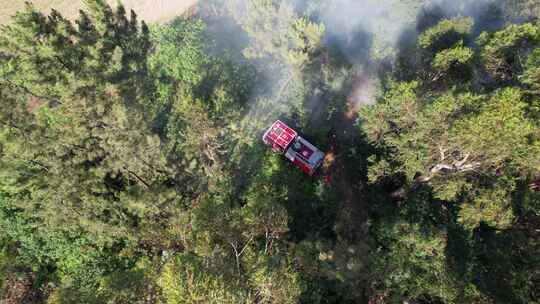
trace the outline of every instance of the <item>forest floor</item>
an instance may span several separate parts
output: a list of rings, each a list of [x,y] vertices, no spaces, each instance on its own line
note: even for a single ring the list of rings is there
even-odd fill
[[[128,11],[133,8],[138,15],[140,20],[144,20],[148,22],[162,22],[167,21],[185,12],[194,6],[199,0],[123,0],[122,2]],[[72,18],[76,17],[80,9],[84,7],[83,0],[30,0],[40,11],[48,12],[53,8],[57,10],[67,17]],[[0,0],[0,25],[8,23],[11,17],[18,11],[24,8],[24,0]],[[119,2],[116,0],[107,0],[113,7]]]
[[[358,135],[360,131],[357,123],[360,108],[365,105],[374,103],[377,90],[377,78],[373,72],[359,70],[353,77],[346,103],[333,123],[332,127],[333,131],[330,135],[331,147],[327,152],[322,170],[326,183],[330,185],[341,199],[334,228],[337,236],[337,244],[335,248],[336,263],[344,265],[338,268],[358,289],[353,292],[367,304],[368,300],[366,297],[369,279],[365,275],[365,269],[369,262],[368,258],[370,254],[368,213],[369,207],[362,176],[355,150],[363,149],[364,142],[358,142]]]
[[[335,121],[333,127],[331,150],[326,155],[323,168],[324,174],[327,178],[327,182],[342,196],[343,204],[339,216],[343,222],[341,225],[345,225],[345,235],[348,239],[360,242],[366,239],[367,231],[368,208],[366,199],[363,197],[361,181],[354,179],[352,172],[356,169],[348,167],[346,158],[346,154],[350,152],[346,149],[355,146],[353,142],[359,132],[356,122],[358,118],[359,109],[364,105],[373,104],[375,101],[376,81],[372,73],[368,71],[358,71],[354,78],[352,88],[346,101],[345,109]]]

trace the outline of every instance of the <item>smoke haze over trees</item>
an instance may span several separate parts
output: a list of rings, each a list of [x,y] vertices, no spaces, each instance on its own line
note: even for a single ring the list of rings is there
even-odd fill
[[[540,303],[540,4],[532,0],[469,1],[235,0],[203,0],[191,13],[164,24],[147,24],[121,5],[113,9],[103,0],[89,0],[74,22],[54,10],[47,16],[28,4],[0,32],[0,303],[374,303]],[[261,142],[261,135],[275,119],[282,119],[327,153],[323,165],[315,176],[307,176]]]

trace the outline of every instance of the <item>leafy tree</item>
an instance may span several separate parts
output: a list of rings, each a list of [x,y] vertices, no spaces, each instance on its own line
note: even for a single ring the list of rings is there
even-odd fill
[[[523,75],[520,76],[520,81],[528,86],[538,94],[540,86],[540,49],[536,48],[528,57],[524,69]]]
[[[256,107],[265,107],[262,103],[270,102],[272,111],[267,116],[288,115],[293,112],[300,122],[304,122],[304,111],[305,93],[310,91],[305,87],[305,81],[302,76],[304,71],[317,55],[320,50],[325,29],[323,24],[312,22],[308,18],[297,13],[291,3],[284,1],[252,0],[248,1],[235,1],[231,2],[232,15],[249,37],[249,45],[243,52],[245,57],[255,61],[258,69],[266,78],[262,80],[269,85],[262,86],[264,94],[269,95],[267,99],[260,100]]]
[[[537,3],[533,0],[502,0],[502,6],[505,12],[509,19],[513,21],[518,20],[518,21],[532,19],[536,17],[540,16],[540,8]]]
[[[466,17],[463,18],[447,19],[442,20],[436,25],[428,29],[419,36],[418,43],[421,48],[426,49],[433,53],[446,49],[452,48],[455,44],[466,42],[472,32],[473,24],[472,18]]]
[[[100,287],[100,281],[116,270],[130,269],[129,259],[119,258],[118,254],[124,246],[145,242],[149,230],[156,229],[167,216],[166,208],[178,200],[175,189],[166,185],[171,182],[162,151],[159,137],[151,131],[145,110],[150,96],[146,58],[150,49],[149,33],[145,23],[139,25],[134,12],[128,20],[121,5],[114,11],[104,2],[96,0],[88,2],[89,12],[82,12],[75,25],[54,11],[47,18],[29,5],[15,16],[13,23],[3,28],[0,43],[3,60],[0,65],[1,91],[7,106],[1,109],[2,127],[0,134],[0,192],[10,200],[2,202],[0,221],[7,234],[17,240],[18,257],[26,265],[32,265],[58,285],[58,301],[76,302],[82,299],[101,302],[104,296],[96,292]]]
[[[437,53],[432,64],[433,68],[443,70],[448,70],[454,65],[462,65],[468,63],[472,59],[473,53],[471,49],[463,47],[464,46],[460,45],[454,48],[445,50],[439,53]]]
[[[440,74],[444,74],[451,73],[455,75],[459,78],[466,79],[469,72],[467,71],[470,67],[473,57],[473,51],[469,48],[465,47],[461,44],[459,44],[453,48],[444,50],[436,54],[433,60],[432,64],[432,68]]]
[[[120,4],[114,10],[103,0],[90,0],[74,22],[53,11],[47,17],[28,4],[0,34],[0,288],[13,301],[43,300],[52,303],[398,303],[536,303],[538,279],[538,220],[540,202],[537,189],[540,166],[539,42],[538,25],[530,20],[536,8],[525,0],[500,2],[504,10],[514,3],[520,11],[506,13],[508,22],[525,16],[527,23],[513,24],[475,36],[499,6],[461,16],[457,8],[466,2],[451,4],[456,12],[435,12],[417,28],[430,24],[400,57],[409,63],[406,67],[389,61],[376,68],[382,78],[378,103],[361,109],[358,124],[362,134],[351,135],[353,100],[349,92],[372,88],[363,79],[364,75],[332,45],[332,26],[321,17],[332,4],[326,1],[311,2],[256,0],[226,2],[219,0],[203,3],[195,14],[148,27]],[[277,116],[290,121],[329,152],[323,178],[307,177],[258,142],[262,130]],[[233,47],[224,32],[245,35],[246,46]],[[349,36],[347,45],[365,44],[365,40]],[[391,80],[391,76],[407,75],[407,81]],[[420,1],[407,1],[410,6],[418,6]]]
[[[227,280],[218,272],[212,271],[204,265],[204,261],[196,256],[188,255],[181,255],[165,265],[164,270],[159,280],[159,283],[164,292],[164,296],[167,304],[186,303],[251,303],[254,299],[246,291],[235,284]]]
[[[310,53],[315,51],[319,46],[324,30],[324,25],[312,23],[304,17],[300,17],[296,14],[292,5],[284,1],[275,2],[264,0],[245,1],[245,3],[235,3],[234,9],[238,10],[237,19],[252,40],[250,47],[245,50],[246,57],[257,58],[270,57],[274,59],[283,66],[289,66],[295,68],[300,68],[310,61]]]
[[[380,286],[373,286],[377,292],[385,295],[391,303],[404,299],[419,301],[442,301],[449,304],[457,300],[459,290],[457,279],[447,265],[445,256],[446,238],[444,231],[422,229],[419,225],[402,222],[394,223],[381,223],[377,235],[381,238],[377,251],[373,253],[372,269],[371,273],[378,277],[374,282],[380,282]]]
[[[378,149],[378,153],[370,158],[369,178],[377,188],[392,191],[392,197],[400,199],[398,212],[394,210],[395,206],[379,202],[374,212],[376,221],[371,233],[379,247],[373,255],[373,267],[370,271],[374,278],[373,301],[391,301],[414,300],[451,303],[456,302],[488,303],[492,301],[523,303],[529,302],[532,294],[528,282],[535,281],[536,267],[531,265],[527,253],[520,260],[507,252],[499,254],[509,244],[495,236],[514,234],[519,239],[534,245],[537,239],[531,235],[526,237],[517,231],[528,231],[523,222],[534,223],[536,193],[527,185],[538,173],[538,163],[536,159],[538,140],[536,76],[537,26],[531,23],[511,25],[500,31],[483,33],[476,42],[479,47],[465,43],[467,34],[439,35],[440,28],[451,27],[449,21],[444,21],[420,35],[419,45],[429,52],[423,56],[432,74],[446,76],[454,67],[458,77],[446,77],[444,87],[432,83],[432,78],[423,77],[424,66],[419,66],[413,82],[389,82],[385,92],[376,105],[360,110],[360,125],[364,134]],[[433,237],[438,241],[435,258],[441,257],[440,263],[418,259]],[[510,271],[492,280],[481,274],[494,267],[498,258]],[[464,82],[458,71],[467,69],[475,76],[472,82]],[[481,69],[486,70],[496,81],[484,81]],[[386,275],[383,266],[395,265],[391,275]],[[419,226],[391,232],[394,227],[410,227],[412,221]],[[436,213],[423,212],[437,206],[442,209]],[[430,283],[437,280],[439,289],[432,289]],[[408,251],[399,245],[410,241]],[[520,267],[525,264],[530,265],[530,273]],[[516,245],[512,251],[519,252],[522,245]],[[409,239],[409,233],[418,236]]]
[[[157,46],[149,59],[149,64],[152,71],[152,77],[156,80],[157,92],[157,99],[165,103],[176,97],[179,86],[193,86],[201,81],[203,76],[203,66],[209,62],[203,51],[203,39],[202,35],[204,28],[204,24],[200,21],[177,18],[171,23],[166,25],[156,26],[151,30],[151,37],[153,44]]]
[[[101,240],[130,233],[127,227],[133,225],[136,217],[156,208],[159,203],[141,204],[143,193],[156,188],[166,175],[158,137],[152,133],[144,119],[144,112],[138,102],[144,100],[145,57],[149,48],[148,32],[144,23],[139,29],[134,14],[128,23],[121,5],[114,14],[102,0],[90,3],[90,15],[82,14],[76,28],[56,12],[46,18],[29,6],[15,17],[14,23],[5,28],[1,39],[4,53],[8,58],[2,65],[3,76],[2,88],[11,98],[14,107],[3,108],[4,116],[10,118],[10,123],[4,130],[2,158],[5,179],[1,182],[22,210],[43,219],[43,223],[51,226],[82,227]]]
[[[507,80],[512,79],[522,71],[522,60],[524,56],[528,52],[534,47],[538,47],[540,40],[540,31],[538,25],[531,23],[526,23],[518,25],[513,24],[502,30],[494,33],[482,33],[478,39],[478,43],[481,48],[480,54],[482,62],[488,74],[498,80]]]
[[[499,232],[488,229],[481,229],[475,237],[476,241],[474,253],[477,259],[483,263],[473,269],[478,276],[476,280],[478,288],[483,290],[491,296],[494,301],[499,302],[528,303],[537,303],[538,293],[536,286],[540,278],[540,270],[538,260],[538,254],[540,249],[537,236],[528,235],[526,230],[512,228],[503,232]]]
[[[483,222],[492,227],[496,227],[502,229],[508,228],[513,224],[514,216],[510,201],[508,192],[502,189],[497,189],[491,190],[480,190],[472,202],[465,202],[461,207],[458,220],[463,226],[472,229],[479,227],[482,222]]]
[[[516,89],[503,90],[490,97],[480,96],[447,94],[430,101],[424,100],[416,93],[417,87],[415,83],[408,83],[398,85],[387,93],[383,101],[371,108],[367,108],[362,111],[363,127],[370,139],[378,145],[393,152],[390,159],[382,158],[371,167],[371,179],[375,180],[389,174],[403,174],[414,188],[419,183],[430,183],[438,197],[449,200],[478,200],[476,204],[464,206],[463,215],[474,205],[476,217],[501,227],[507,226],[512,217],[508,211],[508,201],[498,191],[486,196],[501,199],[496,201],[475,196],[473,189],[488,187],[486,183],[499,182],[503,188],[512,187],[513,181],[524,172],[533,172],[537,170],[534,156],[534,148],[529,141],[537,128],[536,124],[526,117],[527,104],[522,99],[520,91]],[[499,214],[478,213],[478,208],[495,208]]]

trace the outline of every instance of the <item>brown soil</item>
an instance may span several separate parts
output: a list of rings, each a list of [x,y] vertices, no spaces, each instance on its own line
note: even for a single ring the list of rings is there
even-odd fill
[[[335,224],[335,229],[338,243],[333,251],[336,257],[336,261],[357,261],[358,268],[345,270],[345,272],[350,278],[350,282],[354,289],[353,293],[361,299],[357,303],[368,303],[369,300],[366,295],[366,291],[369,287],[369,279],[366,275],[365,267],[369,261],[368,228],[368,205],[361,180],[354,180],[355,168],[349,168],[346,157],[349,148],[353,147],[360,132],[356,124],[360,106],[374,103],[375,82],[368,73],[359,73],[354,80],[352,89],[346,101],[345,107],[332,126],[335,131],[330,136],[331,147],[324,160],[323,171],[325,182],[337,192],[341,199]]]
[[[331,147],[330,151],[326,154],[323,165],[323,172],[326,182],[340,193],[343,199],[342,205],[339,216],[343,229],[342,233],[351,241],[361,241],[365,239],[367,232],[367,206],[361,190],[361,183],[351,179],[347,170],[344,158],[344,154],[348,151],[343,151],[343,147],[347,146],[359,132],[355,123],[358,117],[358,113],[361,106],[374,103],[375,81],[368,73],[358,73],[354,81],[352,90],[348,97],[345,110],[335,122],[333,128],[336,132],[330,135]]]
[[[26,273],[19,277],[14,276],[8,279],[5,286],[8,293],[0,295],[0,304],[20,304],[25,303],[29,304],[36,303],[40,303],[43,299],[43,295],[39,293],[39,291],[32,289],[33,281],[35,278],[31,273]],[[2,292],[1,288],[0,292]]]
[[[143,20],[150,22],[161,22],[169,20],[187,11],[195,5],[199,0],[128,0],[123,2],[127,10],[128,9],[133,9],[139,16]],[[117,1],[108,1],[114,5]]]
[[[176,16],[180,15],[192,8],[199,0],[123,0],[122,2],[129,13],[130,8],[136,12],[140,20],[144,20],[148,22],[162,22],[170,20]],[[57,10],[69,18],[74,18],[78,15],[78,11],[84,8],[83,0],[33,0],[31,1],[39,11],[48,12],[53,8]],[[20,0],[0,0],[0,24],[4,24],[8,23],[12,15],[24,8],[24,1]],[[118,0],[107,0],[112,6],[116,6]]]

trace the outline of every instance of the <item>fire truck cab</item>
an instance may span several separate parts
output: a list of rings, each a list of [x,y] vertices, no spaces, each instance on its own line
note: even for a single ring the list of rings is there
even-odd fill
[[[271,146],[274,152],[282,154],[308,175],[313,175],[316,170],[321,164],[324,158],[324,153],[306,140],[298,135],[298,133],[281,121],[277,119],[264,134],[262,138],[265,144]]]

